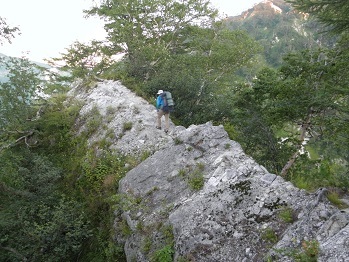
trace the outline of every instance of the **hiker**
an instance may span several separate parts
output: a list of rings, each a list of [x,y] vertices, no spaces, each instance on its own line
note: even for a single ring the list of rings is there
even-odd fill
[[[161,120],[162,116],[165,116],[165,133],[168,133],[169,127],[169,111],[165,112],[163,111],[164,101],[163,102],[164,97],[161,95],[165,92],[162,90],[158,90],[157,95],[156,103],[157,113],[157,124],[156,128],[159,129],[161,129]]]

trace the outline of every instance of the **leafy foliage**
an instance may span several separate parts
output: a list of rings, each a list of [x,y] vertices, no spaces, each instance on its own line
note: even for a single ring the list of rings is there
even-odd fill
[[[172,257],[174,253],[174,251],[171,245],[166,245],[166,246],[159,250],[157,250],[153,256],[151,261],[154,262],[169,262],[173,261]]]
[[[15,34],[19,33],[19,28],[17,27],[13,27],[9,26],[5,18],[1,17],[0,18],[0,45],[2,45],[5,38],[9,43],[11,43],[11,39],[15,37]]]
[[[39,101],[40,88],[43,82],[40,78],[42,71],[35,65],[31,63],[26,59],[8,58],[3,57],[0,61],[8,70],[7,76],[9,82],[1,83],[0,88],[1,105],[0,118],[0,129],[9,131],[20,130],[19,126],[24,125],[27,120],[33,117],[33,106],[38,99]]]
[[[1,189],[2,208],[0,214],[0,229],[1,233],[0,248],[1,251],[0,256],[4,261],[11,258],[11,260],[20,259],[60,261],[77,255],[83,240],[90,236],[91,232],[88,226],[85,214],[81,211],[81,207],[77,202],[68,199],[60,195],[57,186],[63,171],[56,167],[46,158],[31,152],[26,149],[13,149],[7,150],[0,155],[1,161],[0,183],[2,190]],[[16,161],[13,161],[13,156],[16,156]]]
[[[337,33],[348,32],[349,28],[349,20],[347,14],[348,8],[349,10],[349,5],[348,1],[342,0],[334,0],[330,2],[326,0],[285,0],[290,3],[297,9],[315,16],[321,22],[328,26],[330,31]]]
[[[98,15],[106,21],[105,28],[108,34],[108,40],[126,54],[130,74],[135,77],[146,78],[149,73],[153,72],[158,64],[166,60],[169,54],[176,51],[181,48],[181,41],[182,30],[193,24],[209,24],[218,13],[209,7],[209,1],[204,1],[190,0],[182,3],[174,0],[158,0],[136,1],[138,0],[126,1],[121,1],[102,1],[100,5],[85,12],[89,15]]]
[[[78,42],[73,43],[60,58],[54,58],[48,62],[58,68],[61,72],[65,72],[65,74],[61,74],[59,78],[62,81],[66,81],[71,82],[75,79],[79,78],[84,80],[93,77],[97,77],[108,67],[112,64],[112,56],[116,50],[106,44],[102,41],[93,40],[89,44],[85,44]]]
[[[272,146],[268,157],[268,146],[261,140],[255,140],[253,135],[245,142],[248,150],[250,144],[254,151],[250,153],[258,160],[270,159],[274,156],[273,166],[267,165],[268,167],[281,168],[274,163],[284,163],[283,168],[277,171],[284,176],[294,163],[300,156],[300,152],[307,136],[311,140],[306,144],[313,149],[321,147],[322,157],[322,164],[326,165],[325,159],[341,158],[346,159],[346,153],[334,148],[336,141],[334,133],[337,119],[340,123],[346,112],[347,105],[346,101],[347,95],[345,84],[347,80],[342,73],[341,66],[337,67],[335,61],[339,61],[338,52],[322,49],[324,50],[312,51],[308,50],[303,52],[290,54],[284,58],[284,65],[278,70],[266,69],[260,72],[251,89],[242,89],[237,101],[237,106],[245,110],[235,110],[235,114],[240,121],[243,115],[249,115],[249,118],[253,117],[256,127],[263,131],[257,131],[257,137],[262,139],[262,132],[266,135],[264,141],[268,141],[269,147]],[[322,171],[307,158],[308,165],[313,165],[313,175]],[[245,127],[239,134],[250,134]],[[318,178],[324,186],[324,176]],[[252,127],[251,123],[245,123],[248,127]],[[323,142],[332,140],[332,143],[326,142],[327,146]],[[344,142],[342,135],[340,141]],[[331,134],[326,132],[331,130]],[[308,174],[310,170],[308,166]]]
[[[174,115],[180,120],[182,125],[187,125],[201,123],[222,117],[222,110],[227,110],[223,107],[219,107],[225,98],[226,87],[230,81],[234,80],[234,72],[243,65],[247,65],[250,60],[258,51],[258,45],[254,42],[244,33],[240,31],[232,32],[221,28],[209,29],[203,29],[196,27],[190,27],[186,35],[191,37],[186,42],[186,53],[173,55],[160,67],[158,72],[148,81],[145,87],[146,94],[155,94],[157,89],[168,89],[176,98],[176,108]]]

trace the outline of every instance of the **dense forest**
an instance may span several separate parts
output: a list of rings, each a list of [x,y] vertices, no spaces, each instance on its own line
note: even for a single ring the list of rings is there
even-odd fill
[[[168,89],[176,99],[176,109],[172,118],[176,124],[186,126],[210,121],[223,125],[231,138],[241,144],[245,152],[270,171],[284,177],[300,188],[311,191],[323,186],[336,194],[347,193],[349,185],[348,170],[349,127],[348,86],[348,34],[349,22],[346,11],[349,5],[345,0],[334,1],[330,4],[323,0],[288,0],[294,12],[308,13],[313,24],[320,24],[330,41],[328,45],[291,48],[281,57],[277,57],[278,51],[266,54],[266,45],[254,38],[238,24],[234,25],[218,18],[218,12],[210,6],[208,1],[188,0],[185,4],[174,0],[131,1],[103,1],[97,6],[85,11],[87,16],[98,16],[105,20],[106,41],[93,41],[88,44],[74,42],[62,56],[48,61],[50,68],[37,65],[24,58],[1,57],[1,68],[7,68],[6,81],[0,82],[0,261],[125,261],[122,248],[113,242],[112,224],[115,199],[110,197],[116,192],[119,179],[142,159],[117,155],[108,148],[108,144],[101,143],[88,147],[86,142],[91,132],[77,133],[79,122],[77,118],[81,104],[66,95],[72,83],[79,80],[88,88],[98,79],[121,80],[124,85],[150,101],[158,89]],[[12,41],[20,29],[9,26],[4,18],[0,18],[0,45],[5,41]],[[112,57],[123,53],[123,59],[116,61]],[[91,121],[91,128],[97,124]],[[103,151],[96,153],[97,147]]]

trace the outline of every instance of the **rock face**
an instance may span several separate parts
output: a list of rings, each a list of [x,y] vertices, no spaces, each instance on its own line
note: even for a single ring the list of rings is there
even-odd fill
[[[325,188],[311,194],[297,188],[280,177],[270,173],[243,152],[239,144],[229,139],[222,126],[214,126],[210,123],[199,125],[193,125],[187,128],[171,125],[170,135],[154,128],[155,108],[139,98],[117,82],[103,82],[88,94],[77,96],[89,102],[86,107],[95,104],[101,112],[106,106],[106,101],[110,101],[114,106],[123,108],[117,116],[109,123],[116,132],[121,132],[120,126],[126,120],[133,121],[133,128],[118,139],[113,141],[112,148],[127,153],[150,150],[154,153],[133,169],[121,180],[118,193],[122,198],[116,211],[115,228],[116,241],[124,243],[127,261],[169,261],[167,258],[172,256],[173,261],[196,261],[200,262],[229,261],[307,261],[317,255],[319,261],[349,261],[349,214],[347,210],[339,210],[328,202]],[[139,108],[135,114],[129,101],[137,101],[133,106]]]
[[[119,151],[125,154],[140,154],[146,151],[153,152],[159,149],[170,140],[170,137],[164,135],[164,132],[155,128],[156,124],[156,116],[155,99],[153,106],[145,100],[137,96],[119,82],[111,81],[104,81],[90,88],[86,92],[86,88],[82,88],[78,85],[71,90],[70,94],[75,98],[82,101],[84,105],[80,113],[83,120],[94,115],[99,124],[98,132],[95,132],[90,138],[89,144],[92,144],[101,139],[106,139],[111,145],[111,149]],[[89,125],[85,123],[81,131],[86,131]],[[173,128],[174,124],[170,121],[170,127]]]

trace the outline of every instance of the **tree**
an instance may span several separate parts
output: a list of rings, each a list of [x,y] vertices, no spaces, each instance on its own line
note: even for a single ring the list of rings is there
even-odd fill
[[[260,50],[258,44],[249,37],[245,32],[239,31],[231,31],[221,27],[218,23],[216,27],[210,28],[203,28],[196,26],[187,27],[183,32],[183,47],[182,51],[172,55],[158,67],[157,73],[147,82],[147,90],[149,94],[154,94],[157,89],[163,89],[164,86],[171,91],[176,98],[176,109],[174,114],[181,120],[181,124],[186,125],[195,124],[210,121],[216,121],[218,122],[224,118],[223,108],[219,106],[226,97],[225,96],[235,77],[234,73],[243,66],[248,64],[252,57]]]
[[[346,0],[334,0],[330,1],[326,0],[286,0],[286,2],[290,3],[297,9],[304,12],[315,16],[320,21],[326,25],[329,26],[330,30],[336,33],[349,32],[349,19],[348,15],[349,7],[349,2]]]
[[[231,139],[238,141],[243,147],[245,152],[253,157],[256,161],[264,166],[272,172],[277,173],[281,170],[288,156],[293,152],[291,147],[286,144],[280,145],[280,138],[277,134],[277,130],[275,120],[273,113],[269,114],[268,109],[271,103],[270,98],[270,94],[275,86],[278,78],[278,70],[266,68],[257,74],[256,79],[250,84],[244,83],[238,84],[235,91],[230,98],[231,104],[229,118],[225,125]]]
[[[78,42],[73,43],[70,47],[66,49],[68,51],[62,54],[62,57],[58,58],[53,58],[49,63],[59,69],[61,73],[61,77],[57,79],[71,82],[78,78],[85,79],[92,76],[97,77],[108,67],[115,61],[112,58],[113,52],[114,50],[103,41],[99,41],[93,40],[89,44],[85,44]],[[62,72],[67,72],[63,74]]]
[[[69,261],[76,260],[83,243],[91,234],[91,230],[81,204],[59,194],[58,182],[62,177],[62,170],[58,168],[46,157],[38,155],[21,146],[0,152],[0,195],[2,206],[0,213],[0,261]]]
[[[335,121],[331,121],[332,127],[329,124],[329,119],[337,118],[341,115],[341,120],[346,114],[346,107],[347,95],[346,86],[347,80],[343,79],[343,75],[339,73],[340,67],[336,66],[335,62],[337,58],[336,53],[329,50],[323,50],[313,51],[307,50],[302,52],[288,55],[284,58],[284,63],[280,70],[273,74],[265,70],[257,77],[253,87],[255,95],[258,99],[257,101],[262,107],[264,111],[263,113],[269,124],[275,130],[285,129],[286,133],[284,143],[293,145],[294,151],[289,159],[280,172],[284,177],[300,155],[300,149],[304,144],[306,138],[312,138],[311,143],[319,143],[319,141],[329,140],[331,135],[335,132]],[[298,127],[296,133],[293,127]],[[345,157],[342,155],[337,157]]]
[[[0,115],[0,150],[9,146],[16,144],[20,142],[24,142],[28,145],[33,142],[28,139],[36,133],[32,128],[32,121],[35,120],[36,114],[39,113],[38,108],[33,107],[43,98],[41,97],[45,81],[43,68],[36,65],[23,58],[19,59],[15,58],[2,57],[0,61],[8,71],[7,76],[8,80],[3,83],[0,83],[0,100],[1,104]]]
[[[135,0],[103,0],[99,6],[85,12],[89,15],[98,15],[106,21],[105,28],[108,34],[108,40],[126,54],[126,57],[130,63],[130,71],[132,75],[147,78],[149,73],[154,70],[154,66],[167,59],[170,53],[176,52],[181,48],[182,42],[180,42],[182,32],[186,27],[199,24],[203,26],[209,26],[214,20],[217,14],[216,10],[211,8],[208,0],[190,0],[186,1],[166,0],[147,0],[143,1]]]
[[[11,43],[11,39],[14,38],[16,33],[19,33],[19,28],[17,27],[10,27],[7,23],[5,19],[5,18],[0,17],[0,45],[2,45],[5,38],[9,43]]]

